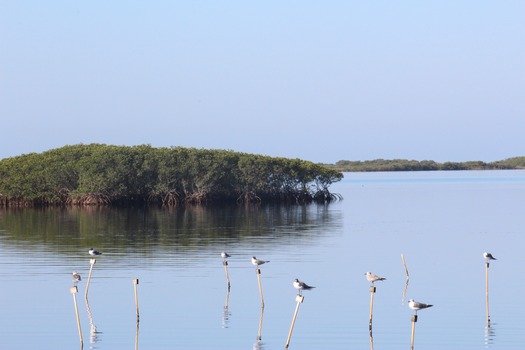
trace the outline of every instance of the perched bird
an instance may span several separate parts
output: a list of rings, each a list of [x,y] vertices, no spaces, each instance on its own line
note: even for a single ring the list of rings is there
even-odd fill
[[[316,287],[312,286],[310,286],[305,283],[301,281],[296,278],[293,283],[294,288],[298,290],[300,295],[302,294],[302,290],[310,290]]]
[[[257,259],[254,255],[251,260],[253,265],[258,266],[269,262],[271,261],[266,261],[259,259]]]
[[[72,279],[74,283],[75,287],[77,285],[80,280],[81,282],[81,276],[75,271],[73,272],[72,273]]]
[[[423,309],[428,308],[434,306],[431,304],[427,304],[418,302],[412,299],[410,299],[408,303],[409,308],[416,311],[416,315],[417,313],[417,311]]]
[[[488,263],[491,260],[497,260],[491,253],[485,252],[484,251],[483,256]]]
[[[376,281],[381,281],[386,280],[386,278],[380,277],[376,275],[371,273],[372,272],[366,272],[365,274],[368,281],[374,283]]]
[[[97,251],[92,248],[90,248],[88,252],[91,256],[97,256],[102,254],[102,253]]]
[[[221,251],[221,257],[224,259],[231,257],[232,256],[227,253],[223,251],[222,253]]]

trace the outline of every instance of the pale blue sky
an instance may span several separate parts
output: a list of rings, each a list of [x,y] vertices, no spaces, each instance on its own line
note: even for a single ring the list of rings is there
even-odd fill
[[[125,145],[179,146],[229,150],[326,162],[396,158],[443,161],[496,160],[525,155],[525,1],[483,1],[431,1],[353,0],[343,1],[132,1],[81,0],[55,1],[3,1],[0,6],[0,159],[80,143],[101,143]]]

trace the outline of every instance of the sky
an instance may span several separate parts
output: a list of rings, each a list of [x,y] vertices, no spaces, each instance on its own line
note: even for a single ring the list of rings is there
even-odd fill
[[[0,5],[0,159],[75,144],[150,145],[154,147],[176,146],[227,150],[328,163],[346,160],[403,159],[444,161],[493,161],[525,155],[525,2],[521,0],[490,1],[425,0],[241,1],[177,0],[3,1]]]

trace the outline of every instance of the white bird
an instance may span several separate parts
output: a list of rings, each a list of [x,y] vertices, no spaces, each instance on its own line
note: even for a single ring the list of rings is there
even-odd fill
[[[77,285],[80,280],[81,282],[81,276],[75,271],[73,272],[72,273],[72,279],[74,283],[75,287]]]
[[[251,260],[253,265],[258,266],[269,262],[271,261],[266,261],[259,259],[257,259],[254,255]]]
[[[408,303],[409,308],[416,311],[416,315],[417,313],[417,311],[423,309],[428,308],[434,306],[431,304],[427,304],[418,302],[412,299],[410,299]]]
[[[97,256],[102,254],[102,253],[97,251],[92,248],[90,248],[88,252],[91,256]]]
[[[376,281],[381,281],[386,280],[386,278],[380,277],[376,275],[371,273],[372,272],[366,272],[365,274],[368,281],[374,283]]]
[[[485,252],[484,251],[483,256],[487,262],[491,260],[497,260],[491,253]]]
[[[305,283],[301,281],[296,278],[293,283],[294,288],[298,290],[300,295],[302,294],[302,290],[310,290],[316,287],[312,286],[310,286]]]
[[[227,253],[223,251],[222,253],[221,251],[221,257],[224,259],[231,257],[232,256]]]

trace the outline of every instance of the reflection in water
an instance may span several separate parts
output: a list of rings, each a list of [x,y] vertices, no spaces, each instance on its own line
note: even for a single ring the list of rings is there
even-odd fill
[[[264,307],[261,308],[260,317],[258,331],[256,342],[256,343],[253,344],[253,350],[264,350],[264,344],[262,341],[262,328],[264,311]]]
[[[0,209],[0,227],[9,227],[10,234],[4,237],[3,242],[18,245],[23,245],[25,250],[39,247],[42,243],[52,245],[57,253],[69,252],[74,245],[75,253],[78,246],[86,246],[109,247],[120,252],[135,251],[139,248],[154,245],[173,253],[173,249],[185,251],[187,247],[202,247],[206,245],[223,244],[225,240],[237,240],[244,237],[266,237],[270,235],[275,242],[282,239],[287,240],[291,232],[295,235],[306,235],[312,232],[320,233],[329,232],[316,230],[319,227],[329,228],[335,222],[341,222],[333,217],[342,213],[328,210],[329,205],[322,206],[309,204],[305,205],[268,205],[207,207],[193,206],[186,206],[178,208],[134,207],[127,208],[107,207],[55,207],[33,208],[12,208]]]
[[[225,302],[223,310],[222,319],[222,328],[228,328],[231,314],[229,311],[229,299],[230,293],[229,288],[226,295],[226,297]]]
[[[486,349],[491,348],[492,348],[494,344],[495,330],[493,326],[493,325],[488,324],[485,328],[484,339],[484,346]]]
[[[93,320],[93,316],[91,310],[89,302],[87,295],[85,295],[85,299],[87,311],[88,316],[90,325],[90,342],[91,344],[95,344],[98,340],[98,336],[99,332],[97,332],[97,328]]]
[[[401,257],[405,271],[406,275],[406,281],[402,296],[402,304],[403,306],[406,298],[409,281],[409,274],[405,259],[403,254],[401,254]]]
[[[138,346],[139,330],[139,319],[137,318],[136,326],[135,339],[135,350],[138,350]]]
[[[374,350],[373,338],[372,333],[372,328],[370,328],[370,349],[373,350]]]
[[[90,342],[91,344],[95,344],[97,342],[98,338],[97,334],[98,334],[96,325],[94,323],[92,314],[88,298],[88,295],[89,289],[92,273],[94,266],[96,263],[96,259],[94,258],[90,258],[90,268],[86,285],[85,294],[85,299],[87,311],[88,316],[90,325]]]
[[[407,276],[402,296],[402,304],[403,306],[406,299],[407,291],[409,283],[409,279]]]
[[[262,327],[263,323],[264,307],[261,307],[260,317],[259,322],[258,332],[257,336],[256,343],[254,343],[252,349],[255,350],[264,350],[264,344],[262,341]]]
[[[255,350],[262,350],[266,349],[264,347],[264,343],[262,341],[258,340],[255,344],[254,342],[252,349]]]
[[[138,302],[138,296],[137,287],[139,283],[139,279],[133,279],[134,293],[135,300],[136,314],[136,323],[135,342],[135,350],[139,349],[138,348],[138,340],[139,328],[140,316]]]
[[[254,339],[256,317],[255,308],[260,309],[252,267],[231,265],[234,288],[238,288],[227,331],[220,326],[224,302],[225,273],[217,254],[227,247],[244,262],[254,254],[272,259],[265,276],[265,298],[270,304],[266,315],[264,348],[283,349],[288,324],[282,290],[288,286],[292,271],[318,276],[318,285],[330,286],[341,276],[346,276],[339,285],[319,290],[316,296],[322,303],[311,310],[317,321],[305,324],[301,350],[324,349],[370,349],[362,312],[366,313],[366,285],[354,280],[370,259],[370,252],[360,248],[373,241],[377,249],[376,264],[385,267],[385,275],[402,276],[397,253],[406,252],[408,260],[425,275],[421,285],[410,284],[431,298],[443,298],[443,288],[462,290],[448,308],[436,314],[427,333],[428,350],[451,347],[471,350],[483,346],[485,337],[490,349],[509,350],[524,343],[524,319],[519,311],[525,303],[518,293],[523,289],[523,279],[514,279],[511,284],[495,283],[496,264],[492,261],[492,294],[516,296],[512,308],[492,308],[492,318],[498,339],[487,328],[483,311],[483,268],[476,258],[482,245],[493,245],[513,259],[506,265],[510,275],[524,275],[518,255],[524,240],[520,218],[525,190],[525,179],[516,184],[462,184],[372,183],[346,185],[345,201],[330,206],[310,206],[213,209],[215,216],[196,209],[160,210],[153,208],[39,208],[0,209],[0,250],[1,307],[3,315],[1,348],[39,348],[52,346],[57,349],[77,348],[78,342],[69,296],[66,303],[52,302],[64,286],[71,287],[71,268],[80,264],[81,279],[88,278],[87,249],[93,245],[105,253],[97,262],[93,278],[105,282],[90,287],[91,310],[103,332],[94,347],[106,350],[120,344],[132,345],[133,321],[131,293],[122,300],[111,291],[129,287],[129,278],[140,272],[148,281],[141,297],[155,313],[140,330],[142,346],[147,342],[149,349],[160,350],[168,344],[173,348],[234,349],[261,348],[261,342]],[[381,350],[408,347],[409,315],[404,307],[399,308],[399,286],[406,285],[399,279],[385,290],[387,312],[375,315]],[[436,263],[420,245],[421,233],[434,238],[431,251],[449,251],[452,258],[440,259],[439,269],[435,269]],[[47,286],[30,297],[18,293],[38,284]],[[29,325],[40,330],[38,337],[20,336]],[[202,290],[211,285],[214,297],[202,298]],[[79,309],[86,331],[86,310],[79,299]],[[115,298],[125,312],[112,312]],[[70,334],[55,325],[70,322]],[[342,304],[338,290],[348,291]],[[478,275],[480,284],[464,277]],[[349,248],[354,263],[347,264]],[[380,180],[395,175],[377,174]],[[89,332],[84,340],[89,349]],[[472,302],[476,294],[480,303]],[[172,317],[178,314],[192,317]],[[453,311],[459,304],[460,312]]]

